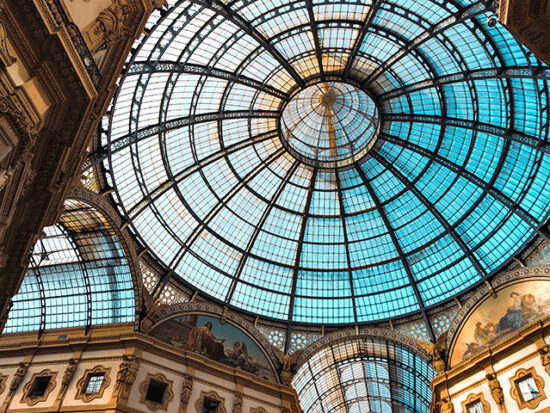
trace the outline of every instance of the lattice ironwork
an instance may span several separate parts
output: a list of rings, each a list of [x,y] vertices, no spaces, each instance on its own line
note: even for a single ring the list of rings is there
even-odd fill
[[[135,235],[164,270],[151,291],[160,298],[174,279],[220,303],[286,323],[285,348],[290,346],[294,324],[338,324],[371,323],[415,314],[422,317],[427,339],[441,332],[443,320],[433,327],[429,317],[433,308],[484,282],[503,267],[537,235],[545,239],[550,203],[549,89],[550,71],[500,26],[488,27],[485,20],[492,12],[492,1],[291,0],[266,2],[193,0],[177,2],[139,43],[128,62],[107,123],[102,126],[101,148],[89,157],[88,165],[100,165],[118,208]],[[370,97],[377,110],[374,115],[359,97],[340,106],[326,84]],[[374,118],[380,126],[367,145],[353,134]],[[333,114],[336,110],[357,115],[349,125]],[[301,101],[305,91],[317,88],[323,93]],[[322,110],[317,117],[306,117],[309,108]],[[299,135],[299,143],[290,146],[289,140]]]

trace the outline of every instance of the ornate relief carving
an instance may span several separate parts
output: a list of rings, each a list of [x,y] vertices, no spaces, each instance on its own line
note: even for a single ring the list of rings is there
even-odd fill
[[[61,383],[61,388],[60,393],[64,392],[68,387],[74,375],[77,365],[77,361],[72,358],[68,360],[68,365],[65,370]]]
[[[87,369],[81,379],[76,383],[77,389],[77,393],[74,399],[79,399],[83,401],[81,402],[87,403],[97,398],[101,398],[103,395],[105,390],[108,386],[110,384],[111,380],[109,376],[111,368],[106,368],[100,365],[95,367],[92,369]],[[100,387],[98,391],[93,393],[86,393],[86,388],[89,382],[90,377],[98,374],[103,374],[103,379]]]
[[[193,383],[194,379],[192,375],[188,374],[184,374],[183,377],[182,391],[180,397],[180,413],[186,413],[188,404],[192,393]]]
[[[168,403],[173,399],[174,394],[172,390],[172,381],[169,381],[163,374],[159,373],[154,375],[149,372],[144,382],[142,382],[139,388],[141,396],[140,398],[140,402],[146,405],[149,409],[153,411],[162,410],[167,410]],[[150,400],[146,397],[148,392],[149,387],[152,380],[162,383],[166,385],[161,402],[159,403]]]
[[[88,30],[87,34],[90,40],[90,48],[93,53],[106,49],[116,44],[126,35],[125,20],[129,12],[126,0],[114,0],[112,4],[101,12],[97,18],[96,23]]]
[[[500,412],[506,412],[505,407],[505,403],[504,394],[501,386],[495,374],[490,372],[486,377],[492,397],[498,407]]]
[[[433,367],[435,371],[439,374],[443,373],[445,370],[445,362],[442,357],[442,353],[446,350],[445,345],[446,340],[447,336],[447,331],[437,338],[435,343],[433,342],[427,343],[418,339],[417,342],[432,358],[431,362]]]
[[[46,401],[49,395],[56,385],[56,378],[58,373],[47,369],[39,373],[35,373],[24,387],[23,393],[23,397],[21,399],[21,403],[25,403],[29,406],[33,406],[40,402]],[[42,394],[38,395],[33,395],[31,391],[32,390],[36,380],[42,377],[48,377],[50,378],[46,388]]]
[[[511,389],[510,393],[512,397],[518,405],[519,410],[526,408],[533,410],[539,406],[540,402],[546,399],[546,395],[544,389],[545,382],[536,372],[534,367],[526,369],[521,368],[517,370],[514,376],[510,378]],[[536,384],[539,395],[528,401],[524,401],[517,384],[521,380],[531,376]]]
[[[124,397],[128,396],[132,385],[136,378],[139,367],[139,361],[135,355],[123,355],[123,360],[120,365],[115,384],[115,391],[119,391],[119,393]]]
[[[1,375],[0,378],[0,394],[1,394],[5,391],[6,387],[6,385],[8,377],[7,375]]]
[[[469,394],[465,401],[462,402],[462,413],[470,413],[468,407],[472,404],[476,402],[481,402],[483,409],[483,413],[490,413],[491,409],[490,410],[490,405],[485,399],[483,393],[478,393],[480,394]]]
[[[11,382],[8,397],[13,394],[15,393],[22,381],[25,375],[29,365],[28,363],[21,362],[18,367]]]
[[[280,374],[282,382],[286,385],[290,385],[293,377],[292,368],[296,365],[296,361],[302,352],[302,350],[296,351],[291,355],[289,351],[283,352],[272,345],[272,348],[278,359],[282,367],[281,373]]]
[[[541,362],[545,369],[548,375],[550,375],[550,346],[547,345],[540,349],[539,348],[539,352],[541,357]]]
[[[142,294],[146,309],[146,315],[142,320],[140,325],[142,332],[146,333],[150,331],[154,323],[153,319],[154,320],[163,308],[167,308],[169,306],[161,303],[160,299],[154,299],[144,285],[142,288]]]
[[[196,412],[198,413],[202,413],[203,409],[203,406],[205,399],[211,400],[219,403],[217,413],[227,413],[225,405],[225,399],[218,395],[216,392],[212,391],[209,392],[201,391],[201,395],[195,404]]]
[[[263,407],[260,407],[256,408],[251,408],[250,413],[267,413],[267,412]]]
[[[17,99],[16,95],[12,94],[7,96],[0,96],[0,113],[4,113],[13,123],[21,134],[32,142],[35,142],[37,131],[33,122],[27,115],[23,107],[17,103]]]
[[[437,408],[439,413],[454,413],[454,408],[451,401],[449,397],[444,397],[442,400],[436,403]]]
[[[8,49],[7,44],[7,36],[6,29],[3,23],[0,18],[0,61],[3,66],[10,66],[16,62],[16,58],[11,55]]]
[[[232,413],[242,413],[243,395],[243,393],[239,392],[235,392],[233,403]]]

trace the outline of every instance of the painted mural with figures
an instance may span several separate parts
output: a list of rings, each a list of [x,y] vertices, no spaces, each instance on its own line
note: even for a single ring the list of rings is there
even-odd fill
[[[449,365],[453,366],[468,359],[531,323],[550,314],[550,281],[540,280],[531,280],[508,286],[498,291],[496,297],[490,297],[474,310],[461,330],[452,349]]]
[[[164,322],[151,331],[150,335],[165,342],[188,351],[196,352],[205,356],[212,360],[249,372],[267,380],[277,381],[276,376],[266,356],[256,343],[244,332],[228,322],[222,323],[218,319],[203,315],[187,315],[173,318]]]

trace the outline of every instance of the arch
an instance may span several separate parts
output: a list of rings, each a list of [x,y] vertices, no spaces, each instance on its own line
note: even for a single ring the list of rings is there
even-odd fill
[[[435,371],[428,365],[427,356],[411,339],[390,331],[372,329],[372,335],[364,334],[331,334],[320,340],[304,351],[305,355],[300,355],[297,370],[292,383],[298,394],[305,412],[314,411],[330,412],[343,410],[347,411],[382,411],[392,408],[407,412],[428,411],[431,399],[430,382],[435,376]]]
[[[534,321],[550,314],[550,309],[535,307],[539,310],[529,311],[529,317],[520,309],[524,307],[520,300],[525,294],[540,301],[545,293],[547,287],[550,292],[550,266],[534,266],[501,273],[491,281],[492,291],[487,284],[477,289],[460,310],[452,322],[449,329],[446,343],[447,353],[447,364],[450,368],[495,344],[506,337]],[[514,309],[509,306],[512,293],[517,297],[516,323],[507,329],[503,329],[506,323],[500,325],[502,320],[506,318],[509,311]]]
[[[112,218],[107,207],[102,209],[100,196],[80,187],[65,203],[59,222],[52,226],[47,227],[29,255],[30,265],[19,292],[13,299],[13,305],[4,332],[11,333],[26,331],[38,331],[39,336],[47,329],[85,326],[86,334],[91,325],[121,322],[135,322],[141,299],[138,288],[141,282],[135,256],[116,219]]]
[[[154,331],[156,327],[169,320],[180,316],[195,315],[204,315],[219,319],[229,323],[241,331],[255,343],[264,354],[274,372],[276,372],[277,379],[280,380],[277,367],[278,363],[273,347],[261,332],[256,329],[252,324],[234,312],[210,302],[185,302],[166,307],[161,310],[153,318],[153,324],[149,331]]]

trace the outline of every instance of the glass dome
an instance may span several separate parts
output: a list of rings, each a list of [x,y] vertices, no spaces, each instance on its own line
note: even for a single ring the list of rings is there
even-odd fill
[[[550,72],[502,27],[487,27],[490,1],[452,0],[209,1],[193,0],[177,2],[141,40],[126,65],[102,141],[107,182],[114,188],[117,205],[136,236],[165,269],[168,277],[175,277],[217,301],[254,314],[295,323],[341,324],[370,322],[422,312],[468,290],[496,272],[540,232],[549,212],[548,82]]]

